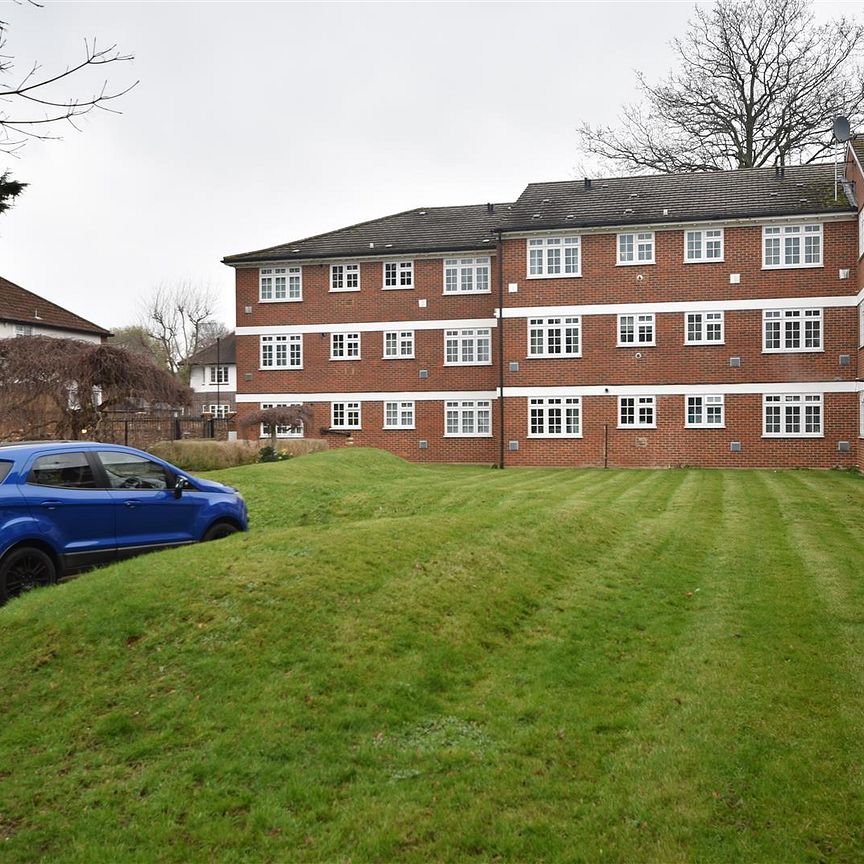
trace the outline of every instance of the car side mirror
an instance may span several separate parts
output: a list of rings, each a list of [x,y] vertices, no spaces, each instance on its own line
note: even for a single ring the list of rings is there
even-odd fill
[[[177,476],[174,487],[174,498],[179,499],[182,494],[182,490],[189,487],[189,482],[186,478],[181,476]]]

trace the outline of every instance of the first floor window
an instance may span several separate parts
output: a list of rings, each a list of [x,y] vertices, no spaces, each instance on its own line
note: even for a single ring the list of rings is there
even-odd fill
[[[723,260],[723,229],[705,229],[685,231],[685,262],[706,262]]]
[[[528,277],[577,276],[581,275],[580,262],[580,249],[581,239],[578,235],[577,236],[551,237],[531,238],[528,242]]]
[[[563,318],[529,319],[528,326],[529,357],[565,356],[576,357],[580,356],[580,334],[581,320],[579,316]]]
[[[479,329],[453,330],[444,330],[445,340],[445,358],[444,365],[489,365],[491,361],[491,331],[488,327]]]
[[[360,402],[334,402],[331,406],[331,427],[337,429],[357,429],[361,428],[361,415]]]
[[[31,325],[15,324],[15,337],[28,337],[33,335],[33,328]]]
[[[384,333],[384,349],[383,356],[390,359],[397,358],[407,359],[414,357],[414,331],[393,331]]]
[[[627,233],[618,235],[618,264],[654,264],[654,232],[640,232],[638,233]]]
[[[763,400],[764,414],[763,435],[767,437],[822,437],[822,410],[823,398],[821,394],[780,394],[778,395],[764,395]]]
[[[528,437],[581,437],[581,398],[577,397],[555,398],[535,398],[529,399],[529,430]]]
[[[413,288],[413,261],[394,261],[392,262],[384,262],[384,289],[406,289]]]
[[[413,429],[415,426],[415,403],[411,401],[399,402],[401,401],[389,401],[384,403],[384,429]]]
[[[763,352],[771,352],[817,351],[822,349],[822,309],[786,309],[784,310],[763,310]]]
[[[618,346],[641,345],[655,345],[655,318],[654,314],[641,314],[637,315],[618,315]]]
[[[302,425],[298,428],[281,425],[276,425],[276,438],[300,438],[304,437],[304,429]],[[260,403],[261,409],[265,409],[277,407],[289,407],[301,403],[288,403],[284,402],[268,403]],[[260,431],[260,438],[271,438],[271,427],[267,424],[261,424]]]
[[[444,264],[444,293],[452,294],[465,293],[488,293],[490,289],[490,257],[475,258],[445,259]]]
[[[859,423],[859,436],[864,438],[864,392],[860,396],[860,404],[859,408],[860,412]]]
[[[764,226],[763,231],[763,268],[786,268],[820,266],[822,262],[822,224],[799,224],[782,226]]]
[[[333,333],[331,336],[331,360],[350,359],[360,359],[360,333]]]
[[[445,403],[445,436],[480,437],[491,437],[491,400],[473,400],[471,401],[449,401]]]
[[[209,384],[227,384],[229,379],[228,365],[209,366]]]
[[[219,419],[228,417],[229,411],[229,405],[226,403],[220,403],[216,404],[203,405],[203,412],[211,414],[215,418]]]
[[[686,426],[695,428],[712,427],[722,427],[724,423],[724,395],[698,395],[686,397],[687,407]]]
[[[295,300],[302,300],[301,268],[299,267],[263,268],[259,270],[259,297],[262,301]]]
[[[634,428],[638,427],[649,428],[655,427],[655,405],[656,401],[654,396],[645,396],[643,397],[619,397],[619,427],[625,427]]]
[[[724,340],[724,312],[697,312],[685,314],[685,344],[722,344]]]
[[[260,336],[261,356],[261,369],[280,368],[302,368],[302,335],[284,335]]]
[[[333,292],[344,291],[355,291],[360,289],[360,277],[358,264],[340,264],[331,266],[330,290]]]

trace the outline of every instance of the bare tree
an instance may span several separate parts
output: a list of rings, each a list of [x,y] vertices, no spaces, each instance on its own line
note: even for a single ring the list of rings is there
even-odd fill
[[[712,8],[696,7],[685,37],[672,41],[678,68],[659,84],[649,84],[641,73],[636,73],[644,104],[625,107],[619,128],[582,126],[578,131],[582,152],[625,170],[670,172],[747,168],[817,160],[831,145],[832,118],[845,113],[854,127],[864,119],[864,79],[859,61],[864,43],[864,27],[842,18],[817,26],[808,0],[717,0]]]
[[[312,422],[313,415],[311,407],[307,404],[300,405],[278,406],[252,412],[243,416],[241,424],[246,427],[262,424],[269,430],[272,450],[276,451],[278,427],[283,427],[290,431],[299,431]]]
[[[213,319],[217,303],[213,291],[205,286],[198,286],[187,280],[171,286],[161,285],[143,302],[141,325],[149,336],[158,344],[165,357],[170,371],[188,384],[189,374],[188,360],[201,349],[213,343],[218,338],[227,334],[228,330],[225,325]]]
[[[78,439],[86,428],[96,435],[107,411],[132,399],[178,407],[190,404],[191,392],[166,371],[155,365],[150,359],[115,346],[68,339],[34,336],[0,340],[0,402],[3,406],[4,433],[30,437],[58,436]]]

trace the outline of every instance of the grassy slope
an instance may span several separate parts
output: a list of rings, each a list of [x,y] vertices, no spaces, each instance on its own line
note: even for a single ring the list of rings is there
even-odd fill
[[[523,471],[411,466],[378,452],[344,451],[219,474],[244,489],[254,521],[250,535],[131,561],[19,600],[0,611],[0,833],[3,862],[304,861],[859,861],[864,857],[862,789],[864,693],[864,544],[860,532],[864,485],[856,476],[807,472],[631,471]]]

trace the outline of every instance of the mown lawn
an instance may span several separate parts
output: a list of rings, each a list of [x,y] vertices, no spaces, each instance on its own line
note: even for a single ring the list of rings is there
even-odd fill
[[[359,449],[219,472],[247,494],[254,526],[250,534],[131,561],[20,599],[0,610],[0,861],[17,862],[549,861],[560,862],[856,862],[864,861],[864,481],[853,474],[808,472],[506,470],[409,465],[384,454]]]

